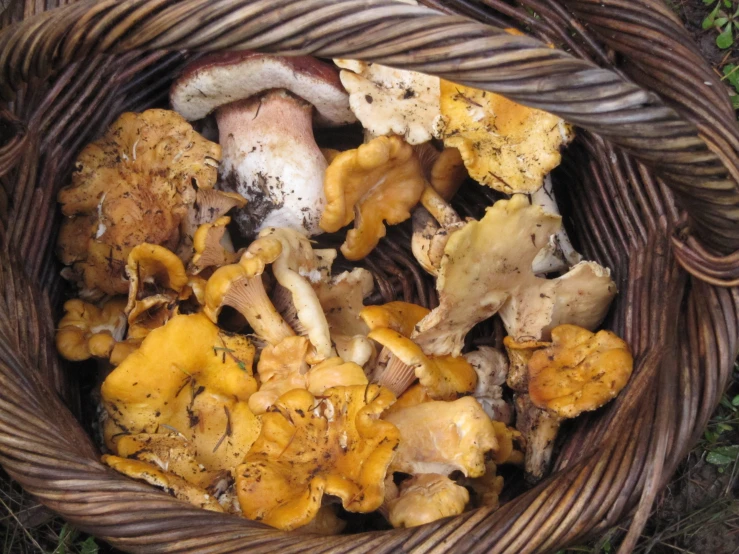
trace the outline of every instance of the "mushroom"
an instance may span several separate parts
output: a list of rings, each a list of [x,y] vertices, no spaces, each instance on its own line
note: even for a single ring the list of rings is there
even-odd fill
[[[267,264],[274,262],[282,252],[282,243],[274,238],[266,237],[253,242],[247,249],[238,263],[221,267],[209,278],[206,285],[204,313],[215,323],[223,307],[229,305],[242,314],[257,335],[272,345],[276,345],[286,338],[295,334],[275,308],[268,296],[262,280],[262,275]]]
[[[407,337],[411,335],[416,324],[426,316],[431,311],[424,307],[419,305],[400,301],[394,301],[383,305],[377,305],[364,307],[359,314],[360,317],[371,330],[382,328],[386,328],[391,329]]]
[[[413,474],[432,473],[448,475],[455,471],[461,471],[465,476],[477,477],[485,473],[485,458],[488,453],[497,451],[498,444],[493,424],[480,405],[474,398],[467,396],[451,402],[436,401],[426,402],[387,414],[383,418],[396,426],[400,433],[400,443],[396,456],[391,465],[391,471]]]
[[[210,495],[205,489],[190,483],[184,479],[172,473],[161,470],[153,464],[133,459],[129,459],[111,455],[104,455],[101,460],[115,470],[131,478],[147,482],[151,485],[161,489],[176,498],[205,510],[219,512],[224,511],[217,499]]]
[[[124,294],[128,292],[128,283],[124,278],[124,269],[129,252],[138,244],[149,243],[175,249],[181,238],[181,226],[196,198],[196,190],[211,189],[217,178],[216,168],[221,156],[221,147],[200,137],[183,118],[174,112],[163,110],[149,110],[140,114],[124,113],[108,129],[101,139],[87,145],[77,159],[71,185],[63,188],[58,196],[64,218],[57,245],[58,256],[66,266],[62,276],[78,284],[85,299],[98,299],[105,295]]]
[[[127,301],[122,298],[112,298],[106,302],[99,308],[93,304],[77,299],[67,301],[64,305],[65,314],[59,322],[56,333],[56,347],[61,356],[68,360],[75,361],[82,361],[91,358],[109,359],[118,346],[123,341],[127,324],[126,316],[124,310]]]
[[[240,194],[211,189],[198,189],[195,202],[188,209],[188,214],[182,225],[182,237],[176,251],[177,255],[186,263],[194,256],[194,236],[201,225],[214,223],[228,212],[234,208],[243,208],[248,201]],[[224,246],[230,241],[230,237],[224,240]]]
[[[349,105],[365,130],[366,136],[370,139],[385,135],[400,135],[410,144],[418,144],[427,142],[434,138],[440,138],[440,127],[441,123],[439,78],[412,71],[396,69],[378,64],[346,59],[335,59],[334,63],[342,69],[340,76],[343,86],[349,93]]]
[[[504,485],[504,480],[502,476],[497,475],[497,466],[494,461],[490,460],[486,461],[486,468],[485,472],[482,476],[475,478],[465,478],[458,480],[458,483],[463,486],[472,493],[470,505],[474,507],[480,507],[484,506],[493,510],[498,508],[500,503],[499,497]]]
[[[176,302],[180,297],[189,280],[182,262],[174,253],[159,245],[144,243],[133,248],[129,254],[126,266],[126,274],[130,283],[128,301],[126,308],[129,326],[128,338],[142,340],[151,329],[162,326],[174,313]]]
[[[413,232],[411,246],[414,256],[422,267],[430,274],[436,276],[446,244],[451,233],[461,228],[465,223],[448,203],[453,197],[468,175],[459,151],[455,148],[446,148],[440,152],[429,143],[415,147],[429,183],[420,199],[422,206],[417,207],[413,213]]]
[[[174,431],[192,443],[197,461],[210,471],[228,470],[233,467],[234,460],[242,459],[259,433],[259,422],[248,408],[248,399],[256,391],[257,385],[251,370],[255,349],[246,337],[227,334],[214,325],[204,314],[176,315],[162,327],[151,331],[143,341],[139,349],[132,353],[108,375],[101,387],[102,402],[107,414],[104,431],[106,444],[111,451],[116,452],[116,443],[122,436]]]
[[[549,113],[520,105],[500,95],[442,80],[440,87],[440,110],[445,123],[443,137],[445,146],[458,148],[471,177],[477,181],[507,194],[518,193],[533,193],[542,186],[544,177],[561,162],[560,147],[570,141],[573,136],[572,129],[563,120]]]
[[[415,209],[413,215],[413,232],[411,244],[412,252],[419,263],[429,274],[437,276],[445,248],[451,234],[460,229],[466,224],[440,194],[432,187],[427,185],[420,199],[422,206]]]
[[[516,424],[526,439],[526,457],[525,466],[527,481],[536,482],[547,474],[555,439],[562,420],[576,417],[584,412],[597,409],[613,399],[625,386],[633,370],[633,359],[627,344],[613,333],[603,330],[594,334],[586,329],[573,325],[561,325],[552,329],[552,344],[544,347],[523,349],[518,347],[519,358],[526,358],[519,353],[528,352],[528,362],[527,389],[518,393],[515,399],[520,421]],[[513,341],[506,337],[506,346],[512,351]]]
[[[508,373],[508,362],[504,354],[495,348],[482,346],[477,350],[467,353],[463,356],[472,367],[477,375],[477,384],[472,394],[478,401],[491,419],[507,424],[511,423],[513,416],[513,410],[511,405],[503,399],[503,390],[502,386],[506,381]]]
[[[343,360],[363,366],[375,357],[375,350],[372,343],[366,336],[370,330],[359,315],[364,308],[363,300],[371,294],[374,288],[374,279],[370,272],[362,268],[355,268],[351,271],[347,271],[312,284],[324,313],[329,327],[331,340],[335,346],[338,354]]]
[[[207,268],[233,264],[239,259],[234,250],[230,235],[226,227],[232,219],[227,216],[222,216],[213,222],[200,225],[193,236],[193,242],[194,254],[188,268],[188,273],[197,275]]]
[[[316,362],[332,356],[333,351],[328,323],[317,295],[311,283],[317,283],[327,277],[327,273],[330,269],[330,261],[316,254],[307,238],[298,232],[288,228],[266,228],[259,234],[259,240],[267,239],[278,241],[281,245],[281,254],[272,261],[272,271],[278,283],[290,294],[296,317],[314,348]]]
[[[249,407],[253,413],[259,415],[267,411],[281,395],[294,389],[307,389],[307,373],[309,366],[306,360],[310,344],[306,338],[301,336],[286,337],[286,338],[274,345],[268,345],[261,351],[257,369],[261,384],[259,390],[249,398]]]
[[[205,56],[190,64],[172,86],[170,96],[172,107],[190,121],[200,119],[215,110],[223,153],[221,184],[226,190],[239,193],[249,201],[246,207],[235,213],[234,219],[244,236],[252,236],[266,227],[287,227],[308,235],[322,233],[318,223],[325,202],[323,184],[326,162],[313,137],[313,119],[319,125],[338,126],[353,122],[355,118],[349,109],[348,96],[340,84],[337,70],[332,66],[309,56],[291,57],[270,56],[253,52],[234,52]]]
[[[500,200],[488,209],[482,220],[469,222],[449,238],[441,264],[437,281],[440,305],[419,322],[411,338],[421,346],[427,355],[459,355],[466,334],[473,326],[499,312],[509,334],[517,338],[528,337],[535,339],[548,336],[552,324],[575,323],[594,328],[605,315],[616,290],[607,270],[592,262],[582,262],[567,274],[554,280],[538,278],[531,269],[532,261],[560,225],[560,217],[544,213],[541,207],[531,205],[525,195],[515,195],[509,200]]]
[[[395,528],[404,527],[414,527],[435,521],[442,518],[461,514],[469,501],[469,492],[444,475],[429,473],[413,476],[409,479],[402,482],[399,488],[399,495],[386,503],[390,522]]]
[[[368,385],[368,380],[361,366],[353,362],[347,362],[339,357],[334,357],[323,361],[311,367],[307,374],[307,390],[316,397],[320,397],[329,389],[335,387],[345,387],[357,385]]]
[[[143,474],[151,476],[151,469],[125,464],[119,459],[128,459],[149,464],[162,473],[155,479],[144,478],[148,483],[161,487],[161,481],[167,480],[166,490],[176,489],[175,496],[181,499],[180,491],[187,491],[187,498],[183,498],[199,506],[204,499],[210,506],[214,498],[225,512],[240,513],[238,502],[234,503],[233,485],[234,481],[229,470],[211,471],[198,461],[194,445],[180,434],[171,431],[167,433],[128,435],[121,436],[116,442],[116,447],[118,459],[114,465],[109,463],[112,458],[105,458],[106,462],[114,468],[135,478]],[[184,488],[178,479],[173,479],[173,475],[184,480],[191,486]]]
[[[532,271],[537,274],[565,271],[571,267],[583,261],[583,258],[574,248],[563,226],[562,228],[550,237],[548,243],[537,255],[532,264]],[[531,203],[542,207],[546,213],[560,214],[554,194],[551,176],[547,175],[544,180],[544,185],[531,195]]]
[[[426,186],[426,181],[418,159],[411,146],[397,136],[387,137],[381,136],[355,149],[343,152],[333,160],[326,171],[324,187],[327,203],[320,220],[320,227],[327,232],[335,232],[354,221],[356,227],[348,231],[341,251],[348,260],[359,260],[368,255],[386,233],[385,224],[394,225],[411,218],[410,211],[418,202]]]
[[[385,368],[380,371],[376,371],[374,377],[380,385],[387,387],[398,396],[409,387],[416,378],[433,399],[450,400],[473,391],[477,383],[477,376],[473,368],[463,357],[443,356],[430,357],[425,355],[422,349],[410,339],[391,329],[378,328],[370,332],[368,337],[381,345],[392,355],[389,359]]]
[[[371,306],[364,308],[359,315],[371,329],[368,337],[383,346],[372,373],[372,380],[390,389],[398,397],[418,378],[431,398],[449,400],[470,392],[474,389],[477,378],[473,369],[463,358],[449,356],[427,357],[420,348],[408,338],[417,323],[430,312],[424,307],[404,302],[397,301],[380,306]]]
[[[291,530],[308,524],[317,514],[324,494],[338,497],[349,512],[370,512],[380,507],[384,498],[386,472],[398,446],[399,434],[394,425],[377,417],[396,399],[390,392],[374,385],[329,388],[319,399],[305,390],[296,389],[284,394],[262,418],[262,431],[236,472],[238,498],[245,516],[283,530]]]
[[[385,415],[399,411],[408,407],[415,406],[422,403],[435,400],[429,396],[427,389],[419,383],[416,383],[408,388],[407,390],[400,395],[395,403],[386,410]]]
[[[337,386],[366,385],[368,381],[361,367],[354,363],[344,361],[338,357],[329,358],[310,367],[308,362],[310,343],[304,336],[287,337],[277,345],[265,347],[261,352],[257,370],[261,383],[260,389],[249,398],[249,406],[253,413],[259,415],[267,411],[283,394],[295,389],[305,389],[317,396],[322,395],[325,390]]]

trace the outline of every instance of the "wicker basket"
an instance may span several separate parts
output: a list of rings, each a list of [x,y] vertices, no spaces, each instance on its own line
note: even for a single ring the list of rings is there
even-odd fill
[[[728,380],[737,351],[739,298],[739,128],[720,81],[703,61],[674,15],[657,0],[494,0],[424,0],[435,11],[387,0],[125,0],[85,1],[56,8],[67,0],[18,0],[1,15],[0,44],[0,463],[26,489],[69,521],[124,550],[139,552],[375,552],[549,552],[629,518],[632,524],[621,551],[631,551],[656,496],[703,429]],[[122,111],[141,110],[164,102],[170,81],[194,52],[243,48],[358,58],[430,73],[506,95],[519,102],[554,112],[581,128],[555,176],[571,215],[571,229],[586,256],[612,268],[621,293],[606,324],[632,344],[637,362],[633,379],[615,403],[572,426],[557,457],[554,476],[493,512],[482,509],[418,528],[326,538],[274,530],[244,519],[201,511],[107,469],[73,414],[79,402],[74,373],[63,370],[51,343],[63,290],[52,248],[58,224],[55,193],[69,178],[75,155]],[[404,293],[415,275],[389,247],[377,264],[385,264],[383,295]],[[502,27],[520,27],[543,41],[503,33]]]

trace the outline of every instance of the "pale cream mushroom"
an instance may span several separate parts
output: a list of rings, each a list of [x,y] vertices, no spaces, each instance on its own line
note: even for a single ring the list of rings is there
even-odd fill
[[[561,217],[543,212],[541,207],[531,205],[525,195],[515,195],[509,200],[501,200],[488,209],[482,220],[469,222],[460,230],[452,234],[446,246],[437,281],[440,305],[419,322],[412,337],[428,355],[460,354],[466,333],[476,324],[499,312],[509,334],[517,338],[528,337],[538,339],[547,335],[552,323],[570,323],[596,326],[605,315],[616,290],[605,267],[596,274],[593,269],[597,264],[590,262],[557,279],[547,280],[536,276],[531,269],[532,261],[560,226]],[[584,315],[582,305],[588,305],[587,321],[581,323],[577,320]]]
[[[440,101],[440,78],[412,71],[396,69],[378,64],[346,59],[335,59],[334,63],[341,68],[340,78],[344,87],[349,93],[349,104],[352,111],[364,128],[366,140],[385,135],[400,135],[410,144],[419,144],[440,137],[441,126]]]

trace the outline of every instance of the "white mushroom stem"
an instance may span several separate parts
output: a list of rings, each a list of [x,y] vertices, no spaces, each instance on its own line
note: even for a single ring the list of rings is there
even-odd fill
[[[283,90],[274,90],[263,96],[229,104],[218,109],[216,114],[223,153],[221,169],[223,187],[227,190],[239,193],[247,199],[248,205],[233,216],[243,234],[250,236],[267,227],[280,227],[293,229],[307,235],[320,234],[319,220],[325,205],[323,179],[327,164],[314,139],[312,125],[313,106]]]
[[[564,228],[563,227],[549,238],[549,242],[538,254],[532,264],[532,269],[535,274],[555,272],[562,272],[582,261],[582,257],[574,248]],[[541,206],[545,213],[560,215],[552,185],[551,176],[547,174],[543,186],[531,196],[532,204]]]
[[[272,267],[275,277],[281,286],[288,290],[291,294],[297,318],[302,324],[311,343],[315,348],[319,361],[333,355],[333,348],[331,344],[328,324],[317,297],[309,281],[290,268],[287,256],[283,255],[274,261]],[[302,322],[312,322],[307,324]]]

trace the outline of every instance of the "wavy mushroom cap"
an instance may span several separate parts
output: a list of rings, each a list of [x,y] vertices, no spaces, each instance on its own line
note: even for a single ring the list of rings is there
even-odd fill
[[[443,137],[445,146],[459,149],[470,176],[479,182],[507,194],[518,193],[533,193],[542,186],[545,176],[561,162],[560,147],[568,143],[573,137],[572,128],[559,118],[549,113],[520,105],[500,95],[442,80],[440,88],[440,110],[445,122]]]
[[[610,401],[624,388],[633,370],[633,359],[627,343],[606,329],[595,333],[573,325],[562,325],[552,329],[552,345],[547,348],[534,352],[528,364],[529,374],[529,395],[534,405],[552,412],[562,418],[572,418],[583,412],[595,410]]]
[[[294,529],[308,524],[317,514],[324,494],[337,496],[346,510],[353,512],[370,512],[380,507],[384,499],[386,472],[398,446],[399,434],[395,426],[377,417],[396,399],[389,391],[374,385],[329,388],[319,399],[304,390],[293,390],[280,397],[271,410],[262,416],[262,432],[236,472],[238,498],[245,516],[284,530]]]
[[[397,386],[397,380],[405,384],[397,390],[402,393],[417,377],[421,385],[425,387],[431,397],[437,399],[450,400],[474,391],[477,381],[477,375],[472,366],[462,357],[445,356],[435,357],[427,357],[421,348],[410,339],[391,329],[379,328],[369,333],[368,337],[382,345],[407,367],[407,378],[400,373],[396,376],[387,375],[387,371],[379,378],[379,382],[392,390]]]
[[[125,112],[111,125],[102,138],[86,146],[78,157],[71,185],[60,190],[58,198],[65,216],[57,247],[60,260],[72,269],[65,273],[88,294],[126,294],[129,285],[124,278],[124,269],[130,249],[139,244],[150,243],[175,249],[180,239],[180,227],[196,197],[196,189],[212,189],[217,177],[217,167],[221,157],[221,147],[204,139],[176,112],[155,109],[138,114]]]
[[[341,251],[348,260],[359,260],[368,255],[386,233],[385,223],[395,225],[411,217],[410,211],[418,202],[426,184],[422,169],[412,147],[397,136],[379,137],[355,149],[342,152],[331,163],[326,171],[324,186],[327,204],[320,221],[321,228],[327,232],[335,232],[354,221],[356,227],[348,232]]]
[[[417,323],[425,317],[431,311],[424,307],[411,303],[400,301],[395,301],[381,305],[367,306],[359,314],[370,330],[385,328],[391,329],[406,337],[410,337]]]
[[[125,298],[111,298],[100,308],[95,305],[76,298],[65,302],[64,307],[65,314],[58,324],[55,341],[57,349],[61,356],[72,361],[83,361],[91,357],[102,358],[109,358],[117,343],[123,340],[126,327],[126,316],[124,310],[126,303]]]
[[[412,71],[396,69],[379,64],[347,59],[334,59],[334,63],[342,69],[340,76],[343,86],[349,93],[349,105],[368,135],[372,138],[385,135],[400,135],[410,144],[421,144],[438,137],[441,123],[439,78]]]
[[[384,418],[395,425],[400,431],[400,445],[391,467],[393,471],[412,474],[433,473],[448,475],[457,470],[470,477],[478,477],[484,473],[486,455],[490,452],[494,452],[499,448],[495,427],[478,402],[473,397],[464,397],[452,402],[435,401],[426,402],[387,414]]]
[[[432,474],[415,475],[402,483],[399,488],[399,496],[388,502],[389,521],[395,528],[404,527],[414,527],[435,521],[442,518],[461,514],[469,501],[469,492],[444,475]]]
[[[130,354],[104,381],[101,390],[103,404],[108,416],[105,431],[106,444],[114,451],[116,439],[124,434],[156,433],[163,429],[173,430],[188,439],[195,449],[197,460],[210,470],[233,468],[233,460],[244,456],[259,433],[259,423],[246,404],[258,387],[251,370],[255,349],[246,337],[228,334],[217,327],[203,314],[175,316],[163,326],[150,332],[137,350]]]

